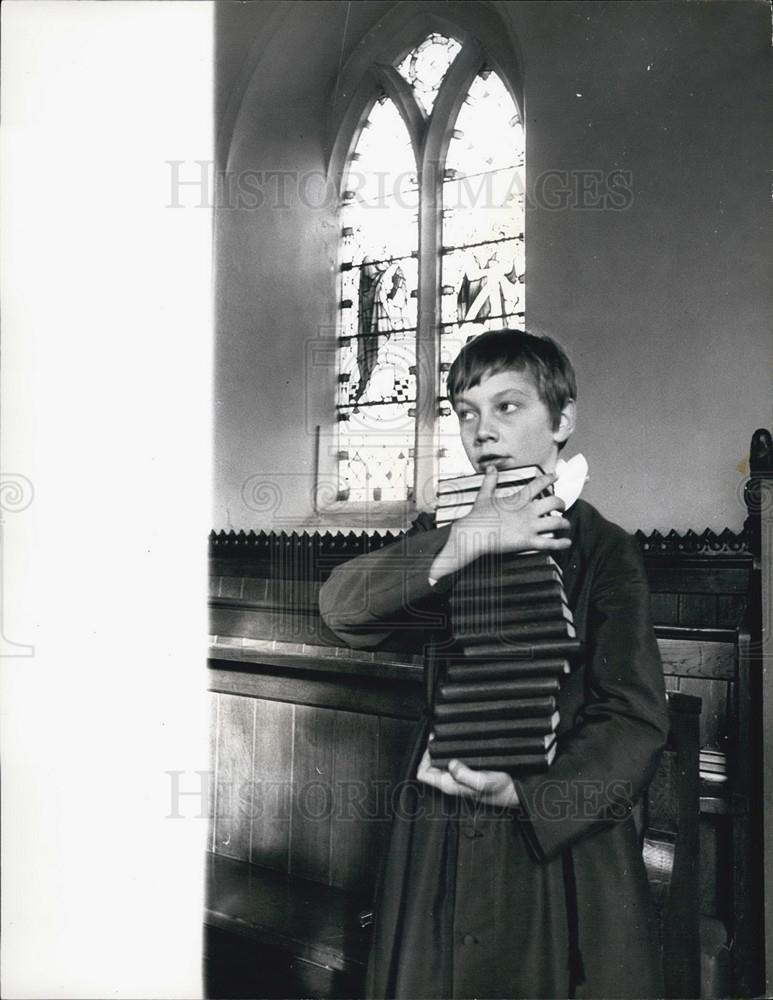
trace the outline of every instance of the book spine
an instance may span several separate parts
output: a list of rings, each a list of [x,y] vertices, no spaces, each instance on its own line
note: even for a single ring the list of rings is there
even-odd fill
[[[541,718],[515,720],[509,719],[494,719],[470,722],[436,722],[433,731],[437,739],[444,738],[469,739],[499,737],[544,736],[554,732],[559,722],[558,712]]]
[[[498,633],[471,633],[456,637],[462,639],[464,649],[473,651],[481,645],[487,645],[495,642],[507,646],[518,646],[532,640],[574,638],[576,634],[573,624],[562,619],[558,621],[550,621],[514,624],[508,624],[502,627]]]
[[[496,662],[453,663],[448,666],[446,674],[449,681],[454,682],[485,680],[493,680],[534,675],[550,675],[559,676],[570,672],[570,664],[566,658],[552,658],[554,659],[495,661]]]
[[[576,639],[536,639],[528,642],[512,643],[505,645],[497,642],[484,644],[465,650],[465,654],[469,660],[520,659],[565,658],[572,659],[580,655],[582,644]]]
[[[469,632],[483,632],[494,628],[503,629],[507,626],[543,622],[573,621],[572,613],[567,606],[557,600],[549,604],[523,608],[497,609],[490,608],[477,610],[470,608],[455,614],[452,607],[452,618],[455,634],[461,638]]]
[[[546,756],[521,755],[477,756],[469,755],[463,758],[451,756],[445,756],[433,758],[433,766],[441,767],[446,766],[454,759],[460,759],[469,767],[474,769],[493,770],[524,774],[529,773],[541,773],[548,770],[552,759]]]
[[[484,575],[518,573],[530,569],[550,567],[557,571],[562,572],[558,563],[548,552],[531,551],[529,552],[493,552],[480,557],[465,566],[460,572],[460,578],[471,574],[478,578]]]
[[[479,490],[485,478],[484,473],[474,473],[464,476],[458,476],[440,480],[437,491],[439,496],[449,492],[467,489]],[[508,486],[518,483],[527,483],[543,473],[542,467],[532,465],[499,471],[497,485],[502,486]]]
[[[442,511],[438,510],[436,514],[436,519],[435,523],[437,528],[442,528],[460,518],[465,516],[470,512],[471,506],[448,508]]]
[[[478,756],[511,754],[544,754],[555,739],[553,735],[544,737],[506,737],[465,740],[436,738],[429,743],[430,757],[440,756],[461,755],[470,753]]]
[[[523,718],[542,719],[555,713],[557,700],[552,696],[530,698],[508,699],[500,701],[458,702],[437,703],[434,707],[434,718],[436,722],[453,721],[478,721],[490,719],[506,719],[510,720]]]
[[[555,566],[545,566],[541,567],[527,567],[517,574],[508,574],[508,578],[488,579],[483,583],[480,578],[465,577],[461,578],[454,588],[455,593],[467,594],[471,592],[480,593],[482,589],[489,594],[494,593],[503,593],[507,590],[553,582],[562,583],[562,574]]]
[[[440,702],[477,701],[485,699],[512,699],[519,696],[533,697],[558,693],[560,685],[558,679],[551,677],[535,678],[516,678],[503,681],[489,681],[477,683],[468,682],[462,683],[442,683],[439,688],[439,698]]]
[[[511,569],[516,572],[529,568],[539,567],[546,565],[550,566],[561,572],[560,567],[553,556],[545,552],[533,551],[531,552],[517,552],[503,553],[502,558],[502,568],[505,573],[509,572]]]
[[[447,490],[442,492],[438,491],[436,510],[439,512],[445,508],[464,505],[473,506],[479,492],[479,487],[466,487],[462,489]],[[518,479],[511,482],[498,483],[493,494],[505,501],[511,497],[516,497],[524,487],[528,485],[531,479]]]
[[[459,592],[455,589],[452,593],[451,602],[452,610],[464,611],[469,608],[507,607],[512,606],[525,609],[527,605],[542,604],[555,601],[568,605],[568,601],[561,582],[549,581],[545,583],[519,588],[491,587],[484,592],[476,591]]]

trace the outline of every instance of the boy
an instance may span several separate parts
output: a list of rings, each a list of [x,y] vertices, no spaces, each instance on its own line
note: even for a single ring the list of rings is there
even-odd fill
[[[563,684],[559,699],[558,754],[547,773],[514,779],[504,772],[475,771],[456,761],[444,769],[431,767],[427,750],[429,715],[423,719],[409,757],[389,850],[378,885],[374,940],[368,972],[368,995],[383,997],[656,997],[663,992],[649,891],[631,808],[652,777],[668,731],[662,670],[650,620],[646,579],[636,541],[580,499],[566,509],[558,497],[538,497],[550,482],[561,493],[559,452],[575,428],[576,383],[569,359],[554,341],[507,329],[482,334],[463,348],[449,372],[448,385],[466,454],[485,479],[471,513],[443,529],[434,529],[432,515],[421,515],[401,542],[338,567],[321,591],[321,611],[329,626],[353,647],[374,648],[398,634],[418,642],[427,623],[434,624],[436,642],[424,659],[428,706],[442,662],[442,644],[447,624],[447,595],[456,572],[478,557],[536,549],[550,552],[563,570],[564,586],[585,655]],[[498,471],[527,465],[539,465],[546,471],[505,506],[493,499]]]

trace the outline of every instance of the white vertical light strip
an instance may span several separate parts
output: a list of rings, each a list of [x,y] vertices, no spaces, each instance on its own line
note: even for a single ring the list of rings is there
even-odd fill
[[[201,922],[206,821],[199,771],[207,771],[206,650],[206,542],[210,519],[211,210],[187,186],[174,210],[169,161],[179,161],[185,178],[200,174],[195,162],[212,160],[212,4],[197,2],[9,2],[2,6],[2,261],[1,467],[32,484],[35,496],[25,510],[4,510],[4,633],[35,648],[32,658],[0,657],[2,721],[2,980],[4,997],[194,998],[201,995]],[[171,772],[179,772],[181,797],[174,803]]]

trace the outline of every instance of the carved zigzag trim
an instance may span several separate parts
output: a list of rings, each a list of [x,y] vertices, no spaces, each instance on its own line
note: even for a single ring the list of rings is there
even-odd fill
[[[347,532],[261,532],[239,530],[211,532],[209,538],[210,554],[214,556],[235,553],[299,553],[303,552],[360,554],[391,544],[402,536],[392,531],[368,533]],[[648,534],[638,530],[635,534],[645,556],[732,556],[741,557],[751,555],[747,530],[736,533],[727,528],[718,534],[709,528],[700,533],[690,530],[682,534],[673,530],[664,534],[656,530]]]

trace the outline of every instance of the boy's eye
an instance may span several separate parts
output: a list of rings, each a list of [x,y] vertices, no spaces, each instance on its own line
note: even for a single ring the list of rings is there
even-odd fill
[[[467,409],[457,409],[457,415],[460,423],[465,422],[470,422],[474,417],[474,411]]]
[[[518,405],[514,402],[510,401],[503,401],[499,407],[500,411],[504,413],[510,413],[514,412],[518,409]]]

